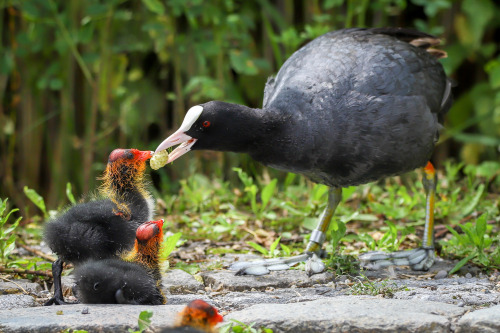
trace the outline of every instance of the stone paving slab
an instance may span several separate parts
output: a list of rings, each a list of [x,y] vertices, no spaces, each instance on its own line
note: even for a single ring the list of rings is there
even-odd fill
[[[468,313],[465,315],[458,321],[456,333],[496,333],[500,332],[500,304],[489,308],[483,309]]]
[[[450,332],[452,319],[465,313],[466,309],[445,303],[401,300],[391,300],[365,296],[346,296],[341,297],[289,304],[265,304],[255,305],[243,310],[234,312],[225,317],[225,320],[234,319],[248,323],[256,322],[255,327],[262,326],[273,329],[274,333],[283,332],[309,332],[436,332]]]
[[[205,286],[188,273],[180,269],[172,269],[162,274],[162,281],[163,291],[172,294],[176,294],[195,293],[201,290],[204,290]]]
[[[21,293],[25,291],[27,292],[36,293],[42,291],[41,286],[37,283],[33,283],[29,280],[25,279],[17,279],[12,281],[6,281],[0,280],[0,295],[13,294]]]
[[[496,304],[500,303],[500,290],[496,290],[496,285],[487,279],[449,278],[437,280],[424,280],[420,281],[404,280],[393,281],[400,286],[408,286],[407,290],[399,291],[394,294],[394,298],[401,299],[417,299],[427,301],[436,301],[454,304],[461,306],[466,305],[471,305],[482,306],[486,304]]]
[[[231,271],[222,270],[216,271],[205,272],[201,274],[204,280],[205,285],[210,285],[214,288],[223,288],[230,291],[259,290],[264,290],[268,288],[284,288],[292,286],[301,287],[310,287],[316,284],[326,284],[334,280],[334,275],[330,272],[316,274],[310,277],[302,270],[274,271],[267,275],[257,276],[235,276],[235,272]]]
[[[133,305],[91,305],[79,304],[77,305],[72,305],[41,307],[22,309],[0,310],[0,332],[9,333],[29,333],[33,332],[42,333],[57,332],[69,328],[86,330],[90,332],[127,332],[129,328],[137,329],[137,322],[139,315],[142,311],[149,310],[153,311],[152,323],[152,327],[157,328],[173,327],[178,312],[182,310],[185,306],[177,305],[145,306]],[[88,308],[88,314],[81,313],[84,308]],[[63,313],[58,314],[59,310]]]
[[[8,294],[6,295],[0,295],[0,310],[6,309],[21,308],[33,307],[36,306],[35,298],[34,297],[29,295],[13,294]]]

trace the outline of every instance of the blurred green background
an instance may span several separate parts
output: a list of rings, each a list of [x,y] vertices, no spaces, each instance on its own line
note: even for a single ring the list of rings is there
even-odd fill
[[[449,58],[441,60],[446,71],[457,83],[454,93],[456,101],[447,118],[447,125],[433,159],[439,164],[450,158],[473,165],[485,160],[500,160],[500,4],[492,0],[401,0],[351,1],[335,0],[315,1],[283,0],[277,1],[191,0],[1,0],[0,102],[0,197],[9,197],[14,205],[24,209],[29,202],[22,189],[26,185],[33,188],[45,198],[51,208],[65,201],[66,182],[71,182],[77,195],[94,190],[110,151],[118,147],[152,150],[179,125],[189,106],[214,99],[261,107],[265,79],[277,71],[286,59],[304,43],[328,31],[348,27],[378,27],[389,26],[412,27],[441,37]],[[230,169],[238,165],[250,172],[259,172],[261,167],[243,155],[208,152],[196,152],[151,175],[155,185],[165,191],[176,191],[179,180],[195,172],[214,173],[226,179],[237,176]]]

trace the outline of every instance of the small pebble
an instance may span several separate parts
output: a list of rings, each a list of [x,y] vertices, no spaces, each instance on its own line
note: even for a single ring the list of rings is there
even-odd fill
[[[472,278],[472,274],[470,273],[468,273],[464,276],[469,279]]]
[[[486,289],[484,292],[486,294],[490,294],[491,292],[490,291]]]
[[[88,307],[84,307],[81,312],[81,314],[89,314],[89,308]]]
[[[464,307],[465,305],[466,304],[462,301],[458,302],[456,305],[459,307]]]
[[[440,270],[434,277],[434,279],[442,279],[447,277],[448,273],[446,270]]]

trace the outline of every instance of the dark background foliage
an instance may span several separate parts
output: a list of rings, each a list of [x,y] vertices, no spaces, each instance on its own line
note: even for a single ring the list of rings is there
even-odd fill
[[[447,125],[434,157],[438,165],[449,157],[472,164],[485,160],[498,160],[500,143],[500,4],[491,0],[359,0],[355,1],[333,0],[317,1],[281,0],[277,1],[191,0],[1,0],[0,5],[0,101],[0,197],[10,197],[14,205],[25,208],[28,201],[22,190],[25,185],[36,189],[52,208],[64,201],[67,182],[71,182],[75,191],[80,194],[94,189],[111,150],[118,147],[152,150],[180,124],[187,109],[194,104],[216,99],[260,107],[266,78],[276,72],[289,55],[306,42],[328,31],[348,27],[376,27],[389,26],[412,27],[441,37],[449,58],[441,60],[446,71],[458,84],[454,91],[456,101],[447,118]],[[195,172],[212,173],[228,178],[235,177],[230,167],[242,165],[256,173],[261,168],[246,156],[198,151],[153,174],[154,184],[167,191],[176,189],[179,180]]]

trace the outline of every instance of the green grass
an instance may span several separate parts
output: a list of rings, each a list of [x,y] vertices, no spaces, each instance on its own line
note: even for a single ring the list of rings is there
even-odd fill
[[[215,177],[208,178],[199,174],[189,179],[189,190],[183,185],[178,193],[162,195],[166,203],[173,194],[177,200],[172,202],[167,219],[170,229],[182,232],[185,237],[192,240],[209,239],[215,242],[238,242],[243,239],[241,249],[269,257],[299,254],[307,242],[309,235],[326,203],[327,186],[312,183],[300,176],[289,174],[282,183],[272,177],[273,173],[266,172],[260,177],[251,178],[240,169],[235,169],[240,182],[234,186]],[[327,252],[335,254],[328,259],[328,265],[338,272],[352,271],[354,265],[348,256],[374,250],[394,251],[416,247],[420,241],[414,233],[422,233],[425,217],[425,195],[418,171],[375,183],[344,189],[343,202],[339,205],[328,235]],[[485,214],[489,217],[489,227],[484,230],[485,244],[475,250],[476,256],[469,261],[486,269],[498,268],[498,233],[499,211],[498,207],[500,182],[495,166],[499,165],[488,162],[477,166],[465,166],[446,162],[444,170],[439,172],[435,215],[436,225],[461,226],[465,232],[467,225],[464,221],[475,220],[474,216]],[[461,259],[470,256],[471,252],[457,250],[461,245],[468,246],[463,240],[455,242],[456,234],[454,238],[441,240],[442,256]],[[340,236],[335,233],[342,224],[345,228]]]
[[[406,286],[399,286],[394,282],[392,282],[388,279],[383,280],[378,282],[373,282],[363,276],[363,280],[360,279],[350,287],[350,293],[353,295],[369,295],[374,296],[381,295],[387,298],[392,298],[397,291],[409,290]]]
[[[313,183],[300,176],[289,174],[282,181],[276,180],[282,173],[264,169],[264,173],[258,177],[252,177],[238,168],[235,172],[239,180],[234,184],[217,178],[196,174],[182,182],[179,190],[172,193],[154,193],[158,200],[157,217],[166,219],[164,229],[176,235],[165,239],[164,258],[186,241],[211,240],[208,253],[253,252],[268,257],[299,255],[309,240],[310,230],[314,228],[319,215],[326,205],[327,187]],[[344,189],[342,202],[338,207],[325,242],[325,248],[329,255],[326,261],[327,266],[338,274],[351,274],[358,270],[356,256],[366,251],[379,250],[392,251],[413,248],[419,246],[425,218],[425,196],[418,171],[375,183]],[[500,163],[486,162],[478,166],[465,166],[449,162],[439,171],[435,214],[436,226],[445,225],[450,229],[446,237],[437,241],[441,248],[440,256],[447,258],[462,260],[456,269],[467,262],[488,270],[498,269],[500,264],[499,213]],[[6,200],[2,201],[2,215],[0,252],[3,265],[34,270],[49,269],[48,265],[40,262],[37,257],[20,257],[12,252],[14,240],[26,244],[40,243],[43,217],[55,214],[55,210],[45,206],[43,198],[27,187],[24,192],[40,209],[39,216],[32,216],[22,228],[17,227],[18,221],[8,221],[10,215],[6,213]],[[176,261],[175,265],[195,275],[203,265]],[[74,201],[70,186],[66,186],[68,202]]]

